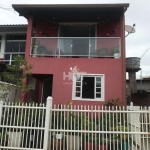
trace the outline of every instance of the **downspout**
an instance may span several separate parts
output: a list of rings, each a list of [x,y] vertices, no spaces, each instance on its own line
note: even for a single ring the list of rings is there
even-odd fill
[[[125,43],[125,17],[126,16],[122,15],[120,21],[121,19],[121,29],[120,27],[121,35],[121,39],[122,39],[121,43],[121,47],[122,51],[121,50],[122,54],[122,74],[123,72],[122,79],[123,87],[122,87],[123,105],[126,106],[127,106],[126,95],[126,57],[125,48],[126,50]]]

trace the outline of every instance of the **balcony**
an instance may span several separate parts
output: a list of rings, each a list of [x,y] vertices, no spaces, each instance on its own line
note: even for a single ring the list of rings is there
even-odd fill
[[[109,58],[107,57],[114,58],[120,58],[121,54],[120,46],[121,48],[120,42],[120,38],[118,37],[109,37],[111,38],[105,37],[80,37],[32,37],[30,55],[32,57],[45,57],[72,58],[99,58],[97,57],[104,58]]]

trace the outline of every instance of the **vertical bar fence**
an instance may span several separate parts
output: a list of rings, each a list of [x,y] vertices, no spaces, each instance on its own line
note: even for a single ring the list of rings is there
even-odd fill
[[[0,149],[17,149],[22,150],[26,149],[33,150],[149,150],[150,146],[150,107],[139,107],[131,106],[125,107],[119,106],[113,107],[93,106],[73,105],[70,103],[67,105],[52,105],[52,97],[47,97],[47,104],[15,103],[6,103],[0,102]]]

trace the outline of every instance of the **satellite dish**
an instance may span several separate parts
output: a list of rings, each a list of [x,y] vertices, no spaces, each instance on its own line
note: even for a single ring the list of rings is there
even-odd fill
[[[129,33],[135,33],[135,28],[133,26],[125,25],[125,31],[127,31]]]
[[[125,25],[125,31],[129,33],[125,36],[126,38],[129,34],[137,32],[136,31],[134,27],[135,25],[134,23],[133,26],[127,25]]]

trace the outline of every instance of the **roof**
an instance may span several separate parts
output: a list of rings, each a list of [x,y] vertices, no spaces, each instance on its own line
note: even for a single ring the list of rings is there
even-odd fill
[[[110,8],[125,7],[129,7],[129,3],[118,3],[114,4],[14,4],[12,5],[14,9],[15,8],[22,8],[20,7],[25,8],[34,8],[32,7],[37,8],[71,8],[69,7],[76,8]]]
[[[7,33],[17,32],[21,33],[19,32],[23,33],[21,32],[27,32],[27,24],[3,24],[5,25],[0,25],[0,33],[4,33],[8,32]]]
[[[106,19],[108,20],[112,18],[113,17],[117,17],[124,14],[124,13],[129,5],[128,3],[125,3],[121,4],[63,4],[39,5],[17,4],[12,5],[12,6],[20,15],[25,17],[26,19],[30,15],[34,16],[35,21],[36,20],[43,19],[48,19],[52,22],[54,21],[63,22],[70,21],[68,22],[75,21],[97,21],[98,17],[100,20],[104,20]]]

